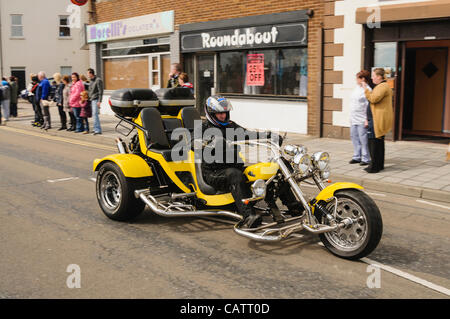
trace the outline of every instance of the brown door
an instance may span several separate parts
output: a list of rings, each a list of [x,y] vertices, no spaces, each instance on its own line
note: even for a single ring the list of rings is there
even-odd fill
[[[413,118],[412,129],[415,131],[427,131],[442,132],[443,113],[445,94],[445,86],[447,63],[447,48],[428,48],[426,49],[417,49],[416,54],[415,79],[413,111]]]

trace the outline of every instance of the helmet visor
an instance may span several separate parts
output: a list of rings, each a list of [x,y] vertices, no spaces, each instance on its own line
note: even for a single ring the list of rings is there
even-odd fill
[[[207,108],[210,113],[217,113],[228,112],[232,110],[233,109],[231,103],[226,98],[220,97],[209,97],[207,101]]]

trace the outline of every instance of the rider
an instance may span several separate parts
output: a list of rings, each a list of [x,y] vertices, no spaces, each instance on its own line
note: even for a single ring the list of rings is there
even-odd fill
[[[209,142],[209,147],[212,147],[210,152],[212,160],[205,160],[205,151],[203,156],[201,166],[204,180],[217,190],[225,192],[231,192],[236,204],[238,212],[244,217],[244,223],[249,227],[256,227],[260,225],[262,220],[260,215],[256,214],[252,204],[243,204],[242,199],[251,197],[250,188],[247,179],[243,173],[244,168],[244,164],[239,155],[239,146],[235,145],[230,145],[227,141],[247,139],[251,137],[277,140],[281,146],[282,138],[276,134],[269,132],[254,132],[247,130],[230,120],[230,110],[232,110],[232,105],[227,99],[221,96],[212,96],[207,99],[205,107],[205,114],[207,120],[202,122],[202,137],[204,144]],[[299,205],[289,187],[280,197],[283,203],[289,208],[291,215],[297,215],[301,214],[301,205]],[[217,147],[218,145],[222,146],[222,151]]]

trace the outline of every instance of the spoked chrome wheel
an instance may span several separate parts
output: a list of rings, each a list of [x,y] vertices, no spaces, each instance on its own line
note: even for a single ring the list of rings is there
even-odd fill
[[[133,179],[127,179],[120,168],[114,163],[106,162],[99,168],[96,183],[96,193],[98,202],[104,214],[109,218],[120,221],[127,221],[132,219],[139,215],[143,211],[145,204],[140,199],[136,199],[134,195],[136,188]]]
[[[325,236],[333,246],[341,250],[350,251],[357,249],[363,244],[367,236],[367,219],[363,209],[354,200],[346,198],[338,199],[337,212],[337,223],[339,223],[345,219],[349,219],[353,222],[345,227],[333,232],[325,233]],[[330,211],[334,211],[334,202],[328,207]]]
[[[353,260],[364,257],[371,253],[377,246],[381,238],[383,225],[380,212],[375,202],[364,192],[356,189],[346,189],[338,191],[335,195],[337,200],[336,221],[338,223],[345,221],[347,226],[332,232],[320,234],[319,236],[325,247],[334,254],[340,257]],[[327,206],[329,213],[334,214],[335,201],[331,201]],[[327,223],[325,215],[321,218],[322,223]]]
[[[100,184],[100,194],[103,201],[106,207],[112,210],[116,210],[120,203],[121,197],[121,189],[119,179],[115,173],[111,171],[107,171],[102,177]]]

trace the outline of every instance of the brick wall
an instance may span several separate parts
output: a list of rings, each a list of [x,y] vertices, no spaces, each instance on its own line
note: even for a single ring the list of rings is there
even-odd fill
[[[324,56],[323,65],[324,70],[323,93],[323,103],[322,136],[326,137],[349,138],[350,131],[348,127],[337,126],[333,125],[333,111],[342,111],[342,99],[333,98],[333,84],[342,84],[343,80],[343,75],[342,71],[334,71],[334,57],[343,56],[344,50],[344,45],[341,43],[335,43],[334,38],[334,33],[335,29],[342,28],[344,27],[344,16],[335,16],[335,3],[343,0],[324,0]]]
[[[307,9],[314,9],[314,16],[309,20],[308,29],[308,69],[308,135],[320,136],[321,120],[320,94],[322,65],[322,48],[321,44],[324,10],[327,0],[261,0],[257,1],[252,0],[152,0],[97,0],[95,5],[92,23],[99,23],[170,10],[175,10],[175,29],[181,24],[220,20],[241,17]],[[337,77],[331,73],[325,75],[329,82],[331,77]],[[336,50],[330,46],[327,50]]]

